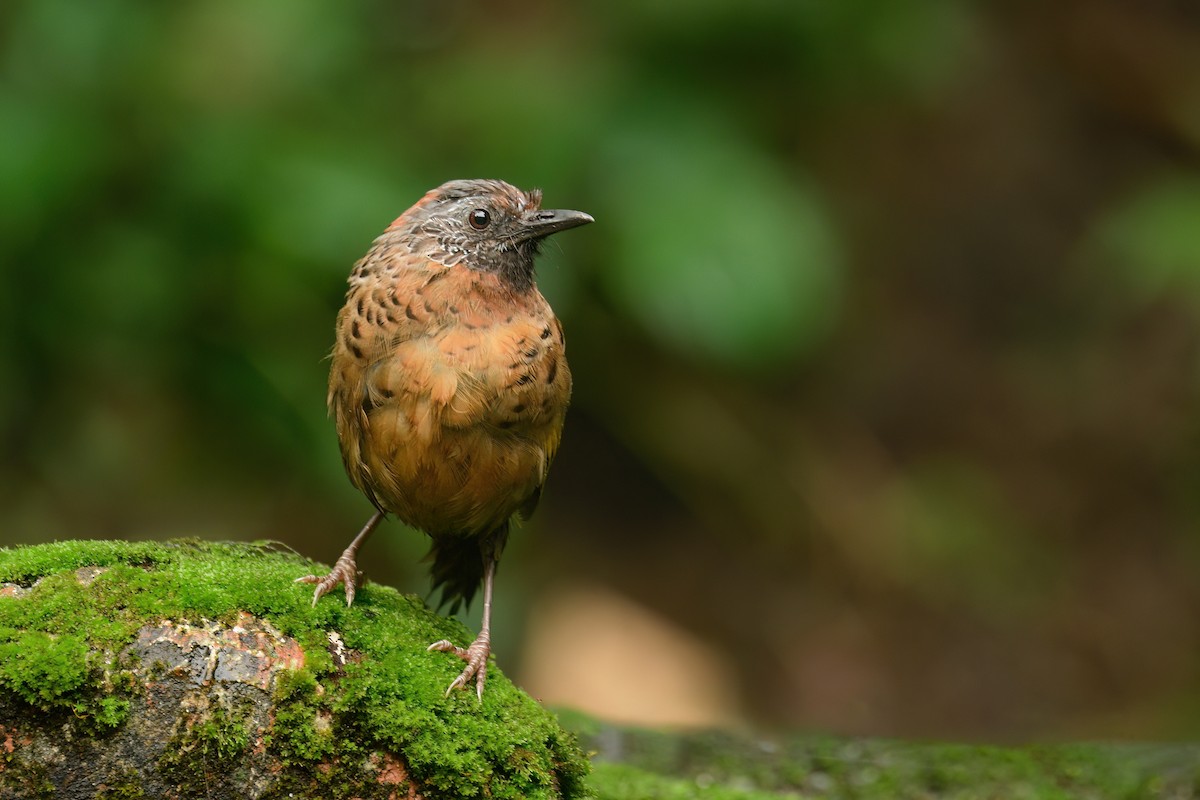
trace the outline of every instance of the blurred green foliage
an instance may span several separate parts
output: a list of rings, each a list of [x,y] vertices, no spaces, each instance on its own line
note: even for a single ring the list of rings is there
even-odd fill
[[[1134,191],[1097,224],[1094,257],[1111,259],[1125,274],[1121,276],[1143,302],[1151,302],[1171,292],[1200,293],[1200,237],[1197,233],[1197,224],[1200,219],[1200,172],[1180,170],[1149,178],[1146,186]]]
[[[1052,6],[960,0],[544,3],[402,2],[89,3],[19,0],[0,7],[0,524],[6,543],[76,536],[280,538],[317,558],[333,559],[369,509],[345,480],[324,406],[325,357],[349,267],[376,234],[426,190],[452,177],[495,177],[545,189],[548,204],[593,212],[598,224],[550,244],[539,281],[566,324],[577,391],[562,450],[539,519],[513,540],[504,592],[532,604],[551,575],[605,581],[714,641],[736,661],[749,713],[767,720],[876,732],[1195,734],[1200,695],[1198,323],[1200,19],[1189,5],[1075,0]],[[393,535],[372,543],[372,578],[422,587],[421,538]],[[500,634],[516,640],[521,616],[511,598]]]
[[[802,175],[781,176],[776,165],[707,108],[690,109],[673,102],[667,91],[647,108],[632,109],[644,129],[622,131],[606,144],[604,178],[599,181],[597,203],[613,226],[611,266],[601,275],[614,299],[653,337],[683,356],[695,355],[733,366],[775,366],[788,361],[828,331],[837,302],[838,253],[820,201]]]

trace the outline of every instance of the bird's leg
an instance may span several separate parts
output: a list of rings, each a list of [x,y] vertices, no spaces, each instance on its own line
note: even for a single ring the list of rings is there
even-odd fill
[[[464,688],[474,677],[477,696],[481,702],[487,671],[487,662],[491,652],[490,639],[490,621],[492,606],[493,585],[497,562],[496,558],[489,555],[485,565],[483,585],[483,612],[480,632],[474,641],[466,648],[458,647],[448,640],[441,640],[429,646],[428,651],[452,652],[466,662],[467,666],[462,672],[449,686],[446,691],[447,697],[452,690]]]
[[[340,582],[344,584],[347,608],[352,605],[359,575],[355,559],[358,548],[368,539],[384,516],[384,511],[377,511],[366,524],[338,559],[331,571],[326,576],[310,575],[298,578],[294,582],[312,583],[316,584],[312,604],[315,607],[319,599]]]

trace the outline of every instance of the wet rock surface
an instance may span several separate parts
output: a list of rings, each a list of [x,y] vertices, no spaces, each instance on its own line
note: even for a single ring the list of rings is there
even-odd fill
[[[266,746],[275,721],[273,700],[280,676],[305,666],[305,654],[298,642],[275,629],[269,621],[241,612],[232,626],[204,619],[196,622],[165,620],[140,628],[134,640],[112,663],[109,680],[132,681],[130,704],[125,722],[115,732],[90,731],[66,714],[50,714],[11,702],[0,704],[1,797],[17,799],[51,797],[67,800],[108,797],[189,798],[201,787],[206,798],[261,798],[276,795],[286,765]],[[363,775],[374,775],[381,798],[418,798],[402,759],[390,754],[373,754],[362,761]]]

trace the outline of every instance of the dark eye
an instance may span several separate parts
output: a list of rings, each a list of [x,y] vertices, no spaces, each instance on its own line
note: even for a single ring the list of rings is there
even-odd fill
[[[469,214],[469,221],[472,227],[478,230],[486,228],[490,222],[490,215],[488,211],[484,209],[476,209]]]

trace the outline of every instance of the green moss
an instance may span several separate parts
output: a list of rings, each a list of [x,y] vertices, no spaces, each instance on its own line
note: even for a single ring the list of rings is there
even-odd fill
[[[12,632],[10,639],[0,645],[0,685],[28,704],[47,710],[63,703],[86,684],[89,671],[89,650],[85,641],[77,636],[67,635],[51,636],[42,632]]]
[[[0,581],[29,588],[24,596],[0,598],[0,690],[20,702],[93,720],[98,727],[120,725],[136,686],[115,658],[143,625],[165,619],[234,621],[241,610],[263,618],[304,647],[306,666],[278,682],[276,721],[266,745],[291,769],[311,774],[313,764],[332,765],[331,786],[342,764],[357,763],[376,748],[404,754],[410,774],[428,797],[548,798],[584,796],[588,764],[572,737],[554,718],[492,667],[482,705],[471,692],[443,693],[462,663],[424,650],[430,642],[444,638],[465,643],[472,637],[462,625],[429,611],[420,600],[371,583],[361,588],[351,609],[332,597],[311,608],[311,588],[292,582],[297,576],[321,570],[321,566],[270,546],[198,542],[143,543],[75,541],[0,551]],[[195,726],[178,745],[219,764],[248,746],[244,725],[234,718]],[[358,659],[339,667],[329,652],[328,632],[337,630]]]
[[[714,784],[703,779],[668,777],[627,765],[606,764],[595,767],[594,781],[600,800],[643,800],[650,798],[663,800],[779,800],[780,794],[752,789],[735,788]]]
[[[100,789],[95,796],[95,800],[143,800],[146,796],[142,786],[140,776],[131,773],[123,776]]]
[[[0,771],[0,789],[9,789],[19,791],[21,797],[44,798],[53,798],[56,793],[56,788],[48,776],[48,771],[44,765],[39,763],[15,763],[10,754],[1,749],[3,767]]]
[[[214,773],[229,773],[240,767],[242,755],[250,744],[250,737],[243,720],[236,719],[220,708],[216,708],[201,722],[183,730],[171,739],[158,761],[158,766],[164,778],[182,788],[194,790],[200,795]]]
[[[272,747],[287,763],[295,764],[328,762],[338,750],[338,741],[332,730],[332,716],[318,689],[318,683],[309,669],[301,669],[281,676],[276,687],[275,723],[269,740]]]
[[[1023,800],[1157,800],[1196,796],[1200,746],[1080,744],[1022,747],[927,743],[807,736],[765,741],[721,732],[672,733],[607,729],[601,738],[617,742],[622,764],[596,763],[591,781],[600,800],[620,800],[651,797],[746,798],[820,797],[829,800],[888,800],[911,797],[941,800],[975,800],[979,798],[1011,798]]]

